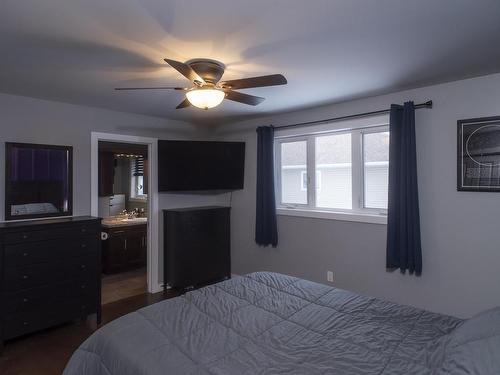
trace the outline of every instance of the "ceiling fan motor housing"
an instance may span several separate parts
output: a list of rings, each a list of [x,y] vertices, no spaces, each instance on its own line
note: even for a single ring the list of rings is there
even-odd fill
[[[215,60],[205,59],[193,59],[186,62],[194,71],[208,83],[215,85],[221,78],[224,73],[225,65]]]

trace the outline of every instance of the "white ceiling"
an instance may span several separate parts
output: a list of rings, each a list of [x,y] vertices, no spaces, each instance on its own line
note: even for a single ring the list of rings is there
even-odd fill
[[[201,123],[221,123],[243,118],[337,102],[353,98],[496,72],[500,71],[500,0],[490,0],[239,0],[2,0],[0,11],[0,92],[29,96]],[[247,93],[267,97],[266,101],[257,107],[227,101],[213,110],[205,111],[193,108],[174,110],[175,106],[183,100],[183,92],[170,91],[116,92],[112,88],[123,86],[187,85],[188,81],[162,61],[166,57],[183,61],[199,56],[223,61],[227,67],[224,79],[230,79],[277,73],[285,74],[290,84],[284,86],[243,90]]]

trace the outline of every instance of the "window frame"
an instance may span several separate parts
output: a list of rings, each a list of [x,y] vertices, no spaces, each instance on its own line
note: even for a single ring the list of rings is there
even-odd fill
[[[316,191],[321,191],[322,180],[322,176],[321,171],[316,171]],[[301,171],[300,182],[301,180],[301,191],[307,191],[307,186],[306,187],[304,184],[304,175],[308,176],[307,175],[307,171]],[[307,182],[306,180],[306,186],[307,184]]]
[[[320,131],[302,132],[295,134],[289,134],[281,135],[277,132],[274,139],[275,171],[276,206],[278,214],[296,216],[314,217],[339,220],[366,222],[382,224],[387,224],[387,209],[365,207],[365,187],[364,152],[364,134],[383,132],[389,131],[388,121],[372,125],[345,127],[343,128],[337,124],[330,129]],[[352,209],[316,207],[316,173],[315,156],[316,137],[335,135],[351,133],[351,167]],[[282,144],[298,141],[306,141],[307,152],[306,171],[308,177],[307,196],[307,204],[283,203],[282,198],[281,171],[282,173],[281,160]]]

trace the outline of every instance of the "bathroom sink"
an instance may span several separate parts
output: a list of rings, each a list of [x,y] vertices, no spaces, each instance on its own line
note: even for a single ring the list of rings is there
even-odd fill
[[[142,218],[142,217],[140,218],[131,218],[121,219],[121,222],[125,222],[132,223],[136,222],[139,223],[143,222],[147,222],[147,218],[146,217]]]

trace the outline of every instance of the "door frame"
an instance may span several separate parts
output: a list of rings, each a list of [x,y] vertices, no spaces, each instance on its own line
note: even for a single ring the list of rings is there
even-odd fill
[[[108,133],[95,132],[91,132],[91,178],[90,182],[91,186],[91,215],[97,217],[98,211],[98,141],[105,141],[127,143],[142,144],[147,145],[148,149],[148,226],[147,261],[147,288],[149,293],[156,293],[161,291],[162,287],[159,278],[159,202],[157,181],[158,161],[158,138],[125,135]]]

